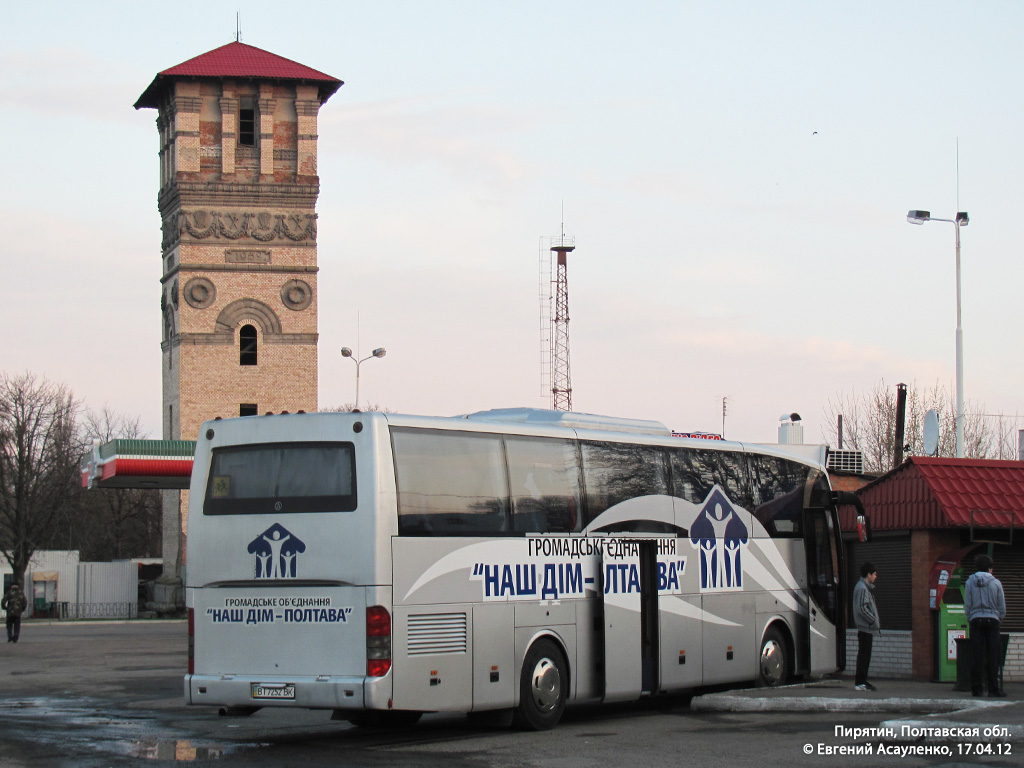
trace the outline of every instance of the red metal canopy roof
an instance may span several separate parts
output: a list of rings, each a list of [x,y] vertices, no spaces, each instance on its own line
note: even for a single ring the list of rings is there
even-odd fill
[[[160,72],[134,105],[136,109],[157,107],[159,94],[168,78],[229,78],[275,80],[293,80],[319,83],[321,103],[325,101],[344,84],[341,80],[291,60],[250,45],[235,41],[195,57],[175,66]]]
[[[860,489],[858,494],[871,518],[872,530],[947,528],[968,527],[972,525],[985,528],[1007,528],[1024,526],[1024,462],[1018,461],[917,457],[911,457],[900,466]],[[842,527],[847,530],[853,522],[852,512],[844,510]]]
[[[126,439],[115,439],[102,444],[98,439],[93,441],[92,449],[81,457],[82,488],[132,488],[189,489],[196,441],[174,440]]]

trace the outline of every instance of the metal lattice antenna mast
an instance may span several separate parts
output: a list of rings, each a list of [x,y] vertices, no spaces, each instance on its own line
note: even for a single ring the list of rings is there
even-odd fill
[[[554,255],[555,266],[553,284],[554,304],[551,322],[551,380],[552,408],[556,410],[572,411],[572,394],[568,326],[569,320],[567,274],[567,255],[574,250],[574,238],[564,236],[564,215],[559,238],[552,238],[550,253]]]

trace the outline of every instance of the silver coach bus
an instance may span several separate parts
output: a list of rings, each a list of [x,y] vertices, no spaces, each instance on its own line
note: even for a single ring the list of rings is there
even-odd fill
[[[541,730],[556,725],[567,703],[627,700],[749,680],[775,686],[795,675],[828,673],[844,666],[845,622],[842,551],[836,504],[823,465],[773,447],[675,437],[659,423],[530,409],[506,409],[450,418],[373,413],[282,414],[206,422],[199,433],[190,493],[186,580],[190,649],[184,696],[189,704],[218,706],[226,714],[248,714],[262,707],[316,708],[361,725],[412,724],[423,712],[512,710],[518,726]]]

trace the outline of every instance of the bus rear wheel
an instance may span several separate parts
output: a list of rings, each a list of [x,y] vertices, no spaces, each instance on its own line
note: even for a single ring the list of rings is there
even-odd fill
[[[783,685],[789,680],[791,671],[788,647],[781,631],[775,627],[771,627],[765,634],[760,651],[758,684],[768,687]]]
[[[520,689],[520,703],[514,714],[514,725],[525,730],[546,730],[556,726],[565,710],[568,688],[568,674],[567,665],[560,650],[554,642],[548,639],[540,639],[532,645],[526,656],[522,671]]]

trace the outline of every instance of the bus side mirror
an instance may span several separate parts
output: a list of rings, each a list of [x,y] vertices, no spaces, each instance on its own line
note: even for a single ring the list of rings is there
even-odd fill
[[[866,513],[862,502],[857,494],[847,491],[833,491],[833,502],[836,507],[849,505],[854,506],[857,512],[856,523],[856,530],[859,542],[865,542],[870,541],[871,535],[870,517]]]
[[[870,522],[870,518],[865,514],[857,515],[856,524],[858,542],[869,542],[871,537]]]

